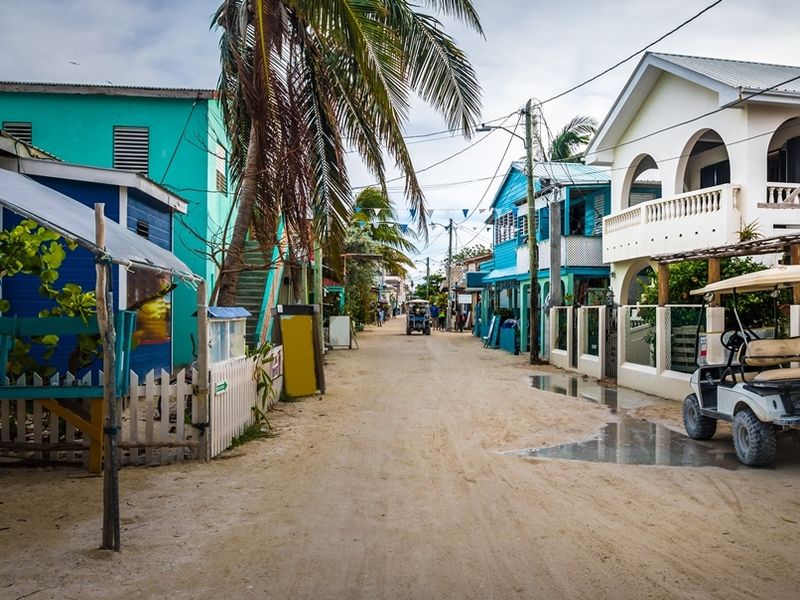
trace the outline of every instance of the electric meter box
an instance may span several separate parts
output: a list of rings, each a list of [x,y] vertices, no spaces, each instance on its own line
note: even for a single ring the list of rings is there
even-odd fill
[[[208,307],[209,349],[209,359],[212,364],[235,358],[244,357],[246,344],[245,336],[246,332],[246,319],[251,316],[250,312],[240,307]]]

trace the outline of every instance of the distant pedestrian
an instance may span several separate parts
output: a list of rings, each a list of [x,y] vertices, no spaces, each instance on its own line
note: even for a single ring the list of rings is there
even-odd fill
[[[446,311],[445,307],[439,307],[438,329],[444,331],[446,328]]]
[[[464,315],[459,307],[456,311],[455,321],[456,319],[456,327],[458,332],[463,332],[464,322]]]
[[[431,324],[434,329],[438,329],[439,315],[439,307],[435,305],[431,305],[430,308]]]

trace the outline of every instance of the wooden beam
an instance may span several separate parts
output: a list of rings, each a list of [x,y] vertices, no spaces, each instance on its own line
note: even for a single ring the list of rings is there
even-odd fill
[[[721,260],[718,258],[708,258],[708,284],[715,283],[721,280]],[[719,294],[714,294],[714,298],[709,305],[713,307],[718,307],[720,303]]]
[[[658,301],[658,306],[663,306],[669,303],[669,272],[668,265],[660,263],[657,266]]]
[[[800,265],[800,244],[795,244],[790,247],[790,261],[792,265]],[[793,285],[792,288],[792,304],[800,304],[800,285]]]

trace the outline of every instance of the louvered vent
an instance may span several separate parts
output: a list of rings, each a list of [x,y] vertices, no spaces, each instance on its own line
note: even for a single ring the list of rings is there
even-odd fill
[[[226,162],[226,149],[221,145],[217,143],[216,152],[216,188],[218,192],[227,193]]]
[[[2,126],[2,130],[20,140],[28,144],[32,144],[32,124],[29,122],[3,122]]]
[[[137,172],[147,175],[148,171],[149,139],[149,129],[141,127],[129,127],[115,126],[113,144],[113,167],[122,170]]]

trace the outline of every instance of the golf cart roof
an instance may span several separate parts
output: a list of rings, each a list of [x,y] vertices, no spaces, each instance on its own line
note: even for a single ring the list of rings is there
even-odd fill
[[[419,299],[412,299],[414,300],[409,300],[405,303],[410,304],[429,304],[429,300]]]
[[[691,295],[703,295],[707,293],[734,293],[765,291],[787,288],[793,285],[800,285],[800,265],[784,265],[746,274],[713,283],[699,289],[691,291]]]

